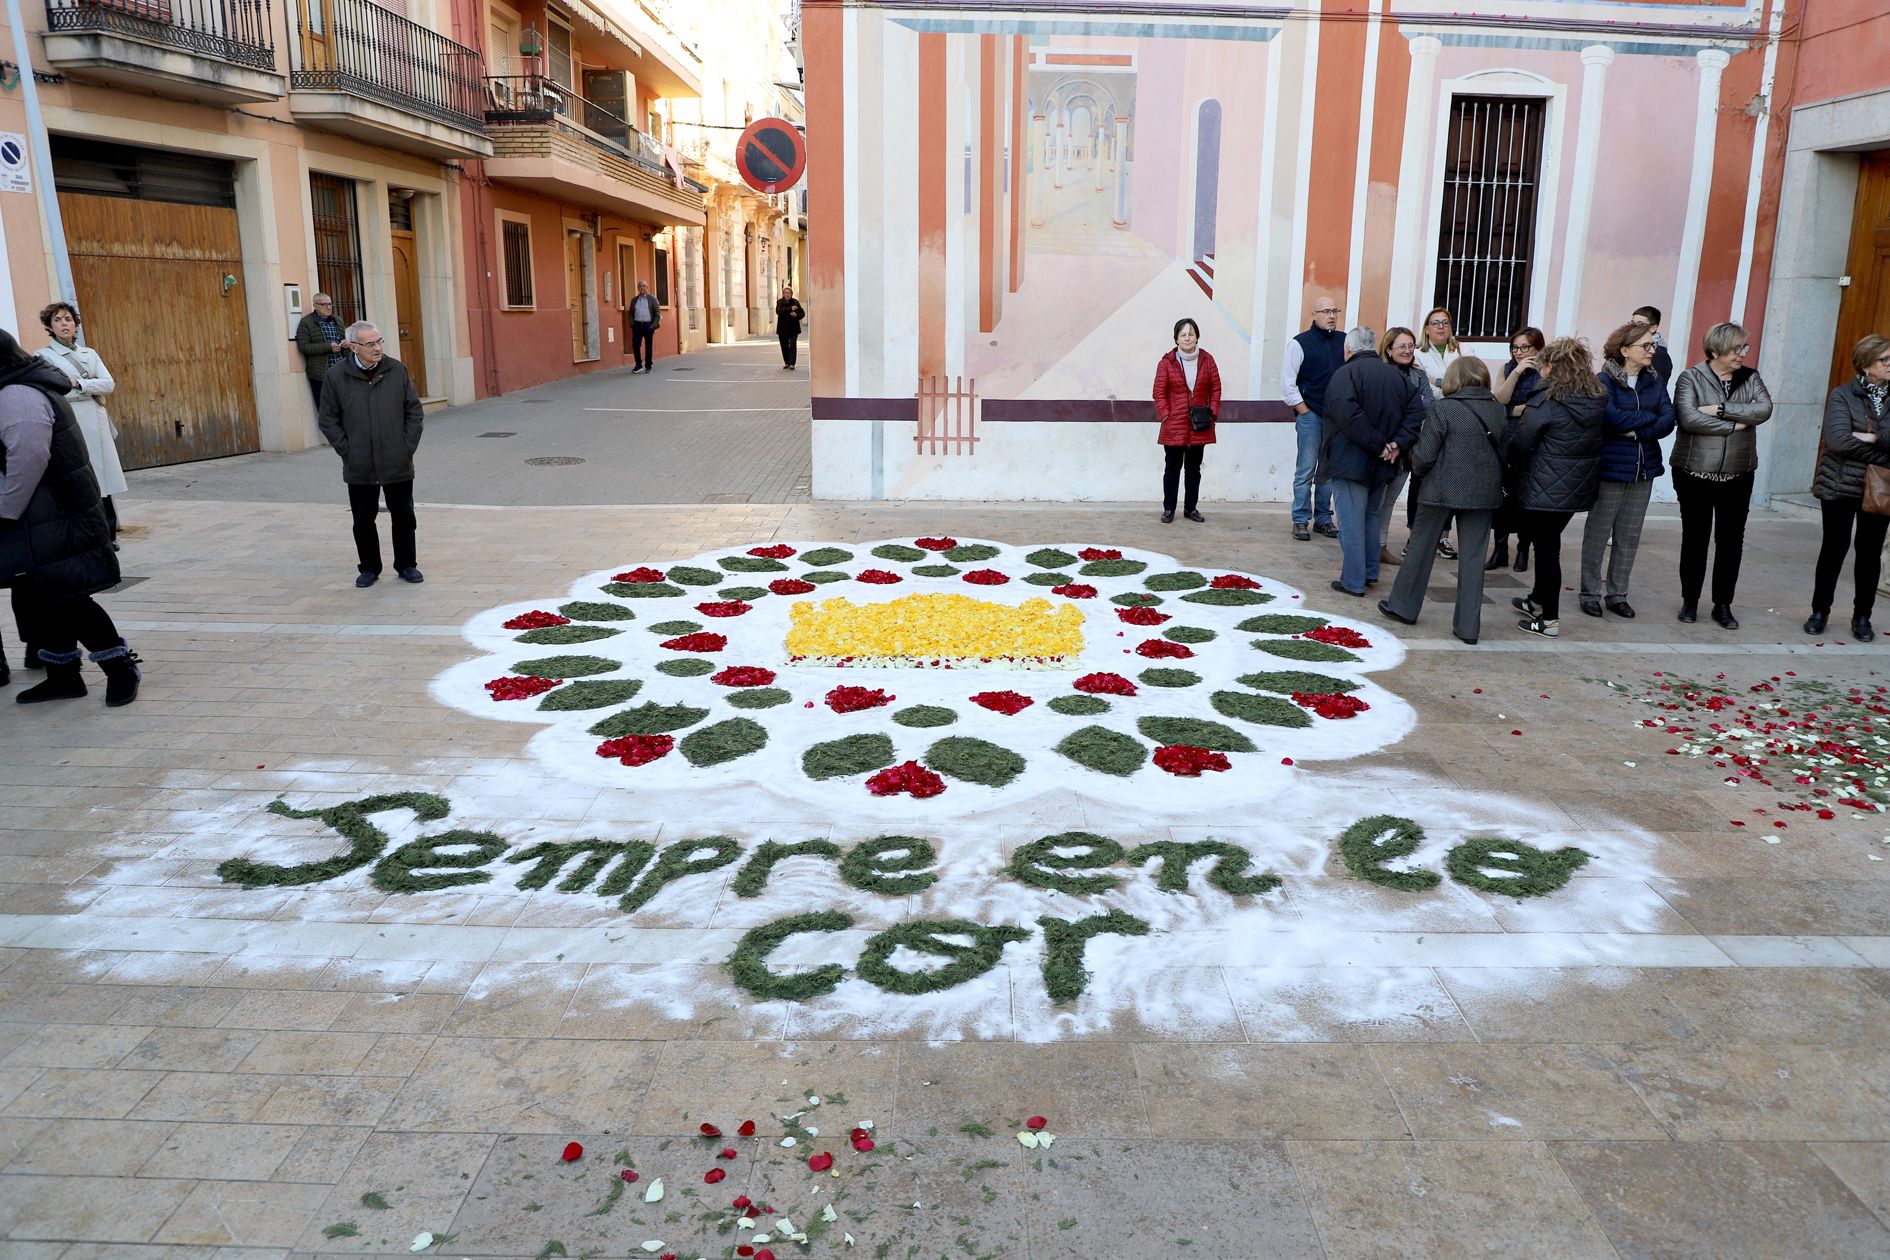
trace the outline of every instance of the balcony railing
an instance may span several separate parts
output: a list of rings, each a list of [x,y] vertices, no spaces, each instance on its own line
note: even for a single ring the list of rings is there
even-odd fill
[[[542,74],[487,76],[485,119],[489,125],[549,125],[666,178],[674,179],[662,146],[611,109],[586,98]],[[685,185],[699,192],[707,189],[692,179],[684,179]]]
[[[290,78],[292,89],[339,91],[364,97],[474,131],[482,130],[483,104],[482,93],[483,63],[478,52],[367,0],[293,0],[297,5]]]
[[[167,46],[265,72],[274,71],[273,24],[268,0],[46,0],[48,27],[51,32],[116,34]]]

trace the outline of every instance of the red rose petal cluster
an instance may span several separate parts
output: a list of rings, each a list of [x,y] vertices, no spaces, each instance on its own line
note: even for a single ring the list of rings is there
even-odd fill
[[[1122,559],[1122,552],[1118,549],[1105,549],[1092,547],[1083,549],[1078,553],[1080,559],[1087,561],[1093,561],[1118,560]]]
[[[751,610],[753,606],[741,600],[701,603],[695,606],[697,611],[705,616],[713,618],[728,618],[742,615]]]
[[[959,545],[956,539],[948,536],[919,538],[914,540],[914,545],[927,551],[941,552],[953,549]]]
[[[1185,745],[1159,747],[1153,755],[1153,762],[1164,771],[1180,777],[1197,777],[1207,770],[1224,771],[1231,769],[1231,763],[1225,754],[1207,749]]]
[[[1171,619],[1171,615],[1162,613],[1151,607],[1117,608],[1117,617],[1124,623],[1140,626],[1153,626],[1160,625]]]
[[[1215,576],[1209,583],[1210,589],[1229,589],[1252,590],[1260,589],[1260,583],[1244,576],[1229,574]]]
[[[1294,702],[1322,717],[1332,719],[1347,719],[1367,710],[1371,707],[1367,702],[1349,695],[1338,693],[1295,693],[1291,697]]]
[[[667,734],[633,735],[610,739],[599,745],[595,752],[601,757],[619,759],[624,766],[640,766],[652,762],[669,753],[674,745],[674,738]]]
[[[1030,698],[1014,691],[1005,690],[979,693],[969,697],[972,702],[991,711],[1007,715],[1013,715],[1032,705],[1034,701]]]
[[[1372,646],[1369,640],[1356,630],[1339,626],[1325,626],[1307,632],[1297,637],[1348,648],[1368,648]]]
[[[857,686],[843,685],[832,689],[825,697],[826,704],[835,714],[845,714],[883,706],[897,698],[881,689],[871,689]]]
[[[1072,599],[1085,599],[1094,598],[1098,593],[1097,588],[1091,585],[1076,583],[1070,583],[1051,588],[1052,593],[1061,596]]]
[[[697,632],[662,641],[659,646],[665,649],[688,653],[715,652],[723,650],[727,645],[727,637],[721,634],[709,632]]]
[[[731,666],[711,675],[709,681],[714,684],[730,687],[743,687],[766,686],[772,684],[776,678],[775,672],[762,667],[744,666]]]
[[[646,566],[613,575],[613,581],[630,584],[641,584],[665,581],[666,574],[663,570]]]
[[[1136,654],[1151,659],[1186,659],[1194,656],[1193,650],[1184,644],[1157,639],[1143,641],[1135,650]]]
[[[796,548],[785,544],[762,546],[749,549],[747,554],[757,557],[773,559],[785,559],[796,554]]]
[[[790,595],[805,594],[813,591],[817,588],[814,583],[794,578],[782,578],[770,582],[768,588],[773,593],[779,595]]]
[[[569,624],[570,619],[561,615],[540,610],[533,610],[513,618],[503,623],[503,628],[510,630],[528,630]]]
[[[484,684],[494,701],[508,701],[525,699],[540,695],[561,685],[559,680],[530,676],[496,678]]]
[[[1113,673],[1099,672],[1085,675],[1075,680],[1072,685],[1075,690],[1090,694],[1101,694],[1123,696],[1133,696],[1137,694],[1137,688],[1129,679]]]
[[[999,571],[988,569],[978,569],[964,574],[962,580],[968,583],[977,585],[992,586],[1007,584],[1010,580],[1009,576]]]
[[[913,760],[879,771],[865,782],[870,794],[881,797],[907,793],[919,800],[940,795],[945,789],[944,780],[937,774]]]
[[[894,584],[903,580],[900,576],[889,571],[878,569],[866,569],[856,576],[856,580],[868,584]]]

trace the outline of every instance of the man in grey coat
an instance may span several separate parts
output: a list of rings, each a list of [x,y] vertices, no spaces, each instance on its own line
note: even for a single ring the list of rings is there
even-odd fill
[[[383,495],[392,524],[395,571],[406,582],[419,583],[425,579],[417,568],[413,487],[413,456],[422,436],[423,407],[406,367],[385,354],[383,333],[371,323],[361,320],[348,328],[346,337],[353,351],[330,369],[324,382],[319,417],[320,432],[342,458],[358,554],[357,588],[371,587],[377,580],[383,565],[375,519]]]

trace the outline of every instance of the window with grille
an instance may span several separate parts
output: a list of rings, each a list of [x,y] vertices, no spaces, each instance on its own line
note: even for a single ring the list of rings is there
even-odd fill
[[[1502,340],[1526,323],[1533,272],[1546,100],[1528,98],[1458,96],[1452,100],[1444,170],[1434,303],[1453,312],[1457,337],[1464,341]]]
[[[533,274],[529,223],[506,220],[501,223],[502,233],[503,278],[504,283],[503,304],[506,308],[531,308],[534,304]]]
[[[345,326],[366,316],[355,185],[352,180],[314,172],[310,176],[311,208],[319,289],[333,297],[335,317]]]
[[[669,250],[658,248],[653,251],[654,290],[660,307],[667,308],[671,305],[670,291]]]

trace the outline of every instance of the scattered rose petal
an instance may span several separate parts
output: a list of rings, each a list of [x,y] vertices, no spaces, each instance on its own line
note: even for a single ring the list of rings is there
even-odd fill
[[[869,1152],[875,1149],[875,1143],[869,1138],[862,1137],[853,1141],[852,1144],[853,1148],[856,1152],[863,1153]]]
[[[738,1151],[734,1148],[723,1148],[718,1154],[718,1159],[729,1160],[737,1159]]]
[[[724,1180],[727,1174],[725,1169],[716,1166],[706,1172],[703,1179],[706,1184],[716,1184]]]
[[[660,1178],[654,1178],[644,1193],[644,1202],[651,1203],[661,1201],[664,1196],[664,1181]]]
[[[620,1176],[622,1181],[627,1184],[634,1184],[640,1179],[640,1175],[636,1170],[626,1168],[621,1171]]]
[[[795,1146],[798,1140],[792,1136],[788,1136],[783,1138],[779,1143],[779,1147],[787,1148]]]
[[[1047,1149],[1056,1141],[1056,1135],[1046,1132],[1037,1135],[1040,1148]]]
[[[1281,764],[1287,766],[1291,766],[1295,764],[1294,759],[1290,757],[1281,757]]]
[[[752,1205],[752,1200],[745,1195],[739,1195],[733,1200],[732,1205],[735,1209],[744,1209]]]
[[[736,1250],[737,1257],[753,1257],[757,1250],[751,1245],[745,1244],[740,1244]]]
[[[755,1135],[756,1131],[756,1126],[755,1122],[751,1120],[743,1121],[738,1130],[738,1135],[744,1137],[750,1137]]]
[[[576,1142],[570,1142],[564,1147],[561,1158],[565,1162],[573,1162],[581,1158],[583,1154],[583,1148],[581,1144]]]
[[[1034,1131],[1043,1129],[1048,1126],[1046,1117],[1039,1115],[1035,1115],[1028,1118],[1026,1122],[1026,1127]]]
[[[820,1220],[831,1223],[837,1221],[837,1212],[831,1203],[824,1206],[820,1214]]]
[[[834,1157],[830,1154],[825,1152],[809,1157],[808,1164],[811,1171],[822,1172],[832,1167]]]
[[[804,1126],[806,1132],[813,1136],[819,1136],[820,1130],[814,1126]]]
[[[641,1247],[645,1252],[655,1253],[661,1251],[665,1244],[662,1240],[649,1240],[641,1243]]]
[[[721,1130],[713,1124],[709,1123],[702,1123],[699,1127],[699,1132],[703,1137],[714,1138],[722,1136]]]
[[[1038,1149],[1038,1138],[1036,1134],[1027,1130],[1017,1132],[1016,1137],[1020,1144],[1029,1149]]]
[[[821,1105],[822,1100],[819,1095],[808,1095],[807,1100],[810,1106],[817,1107]]]

